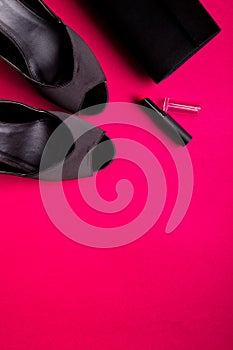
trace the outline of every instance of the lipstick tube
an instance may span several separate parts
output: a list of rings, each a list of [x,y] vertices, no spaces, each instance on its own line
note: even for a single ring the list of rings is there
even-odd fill
[[[136,100],[137,103],[154,111],[152,118],[156,121],[161,125],[161,121],[163,125],[167,129],[168,133],[173,132],[173,136],[177,134],[176,141],[178,138],[178,142],[182,145],[186,145],[191,141],[192,137],[186,130],[173,119],[170,115],[159,108],[152,100],[148,98],[143,96],[139,96]]]

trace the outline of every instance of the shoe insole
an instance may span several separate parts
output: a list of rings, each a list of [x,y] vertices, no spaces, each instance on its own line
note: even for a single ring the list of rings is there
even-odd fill
[[[43,119],[29,122],[19,123],[14,123],[0,122],[0,172],[13,172],[27,174],[37,172],[40,170],[42,154],[49,139],[52,134],[60,123],[54,119],[45,118]],[[107,136],[104,136],[100,141],[100,145],[92,150],[92,163],[93,171],[97,171],[106,167],[114,157],[115,151],[113,144]],[[50,150],[50,158],[43,164],[46,168],[63,160],[63,148],[73,143],[73,139],[72,135],[68,129],[64,128],[62,131],[61,140],[55,144],[55,149]],[[68,153],[72,151],[72,146]],[[107,143],[103,141],[108,141]]]
[[[48,84],[57,84],[62,83],[66,76],[65,69],[68,69],[65,58],[66,52],[66,46],[64,46],[64,32],[63,34],[58,24],[53,21],[46,20],[35,13],[25,5],[18,0],[0,0],[0,31],[12,41],[14,42],[23,56],[30,76],[37,81]]]
[[[1,162],[22,172],[26,173],[35,172],[39,170],[41,158],[44,149],[49,138],[58,125],[57,121],[50,119],[44,119],[36,121],[23,123],[0,123],[0,162]]]

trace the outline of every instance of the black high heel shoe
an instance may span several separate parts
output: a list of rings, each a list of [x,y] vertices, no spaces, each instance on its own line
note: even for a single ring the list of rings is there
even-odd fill
[[[0,57],[14,68],[27,79],[47,98],[64,108],[73,112],[77,112],[81,109],[97,104],[103,104],[107,102],[108,96],[106,84],[106,78],[97,60],[85,42],[81,39],[79,35],[66,25],[46,6],[42,0],[0,0]]]
[[[19,102],[0,100],[0,173],[50,181],[65,180],[91,176],[95,172],[105,167],[114,159],[115,149],[113,144],[102,129],[95,127],[79,118],[59,112],[49,112],[39,109],[33,108]],[[63,168],[60,166],[63,162]]]

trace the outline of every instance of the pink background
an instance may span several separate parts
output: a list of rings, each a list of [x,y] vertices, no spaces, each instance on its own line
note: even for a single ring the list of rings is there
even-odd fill
[[[188,147],[193,163],[195,179],[193,198],[187,215],[173,234],[165,235],[164,230],[175,201],[176,187],[173,183],[172,163],[167,162],[162,149],[157,149],[140,134],[134,135],[134,130],[118,130],[121,136],[139,137],[166,165],[169,193],[165,209],[156,225],[142,238],[124,247],[106,250],[90,248],[73,242],[59,232],[53,225],[46,214],[41,201],[38,182],[7,176],[0,175],[1,200],[0,271],[0,350],[46,349],[67,350],[179,350],[231,350],[233,346],[233,188],[232,103],[232,33],[233,9],[232,0],[202,0],[223,31],[175,73],[159,85],[155,84],[106,31],[99,21],[75,0],[46,0],[47,4],[68,24],[84,38],[98,57],[108,78],[109,83],[110,101],[130,101],[139,94],[147,95],[157,101],[166,96],[202,103],[203,111],[198,117],[176,116],[177,120],[193,134],[193,140]],[[5,64],[0,62],[1,77],[0,94],[2,98],[14,99],[45,109],[58,109],[44,99],[24,80]],[[115,196],[114,183],[121,177],[128,177],[135,185],[135,201],[128,213],[129,217],[136,213],[145,197],[138,173],[133,167],[118,160],[99,175],[99,184],[103,196],[110,199]],[[74,195],[77,185],[76,181],[65,183],[64,187],[74,206],[79,207],[79,198]],[[118,215],[113,218],[118,222],[125,223],[124,211],[122,218]],[[96,222],[103,219],[91,212],[92,219]],[[118,133],[109,127],[108,134],[113,137]],[[104,222],[108,224],[109,220],[107,216]]]

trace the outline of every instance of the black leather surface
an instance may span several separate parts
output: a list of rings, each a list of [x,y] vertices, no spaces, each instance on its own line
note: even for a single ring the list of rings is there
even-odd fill
[[[38,171],[40,164],[41,156],[45,146],[50,136],[60,123],[60,121],[46,114],[46,112],[39,112],[38,110],[27,108],[22,105],[9,102],[0,102],[0,161],[11,167],[17,168],[19,172],[28,173]],[[56,157],[54,157],[53,162],[57,161]]]
[[[81,39],[79,35],[61,21],[47,6],[42,0],[0,0],[0,57],[10,64],[34,85],[38,91],[46,97],[62,107],[73,112],[79,111],[84,103],[85,108],[92,105],[106,103],[108,98],[106,83],[106,78],[96,58],[86,43]]]
[[[42,179],[53,181],[54,180],[61,180],[59,177],[59,164],[64,161],[62,176],[63,180],[72,179],[80,177],[91,176],[94,172],[107,165],[114,157],[115,150],[113,145],[102,129],[95,127],[79,118],[59,112],[49,112],[32,108],[26,105],[12,101],[0,100],[0,173],[12,174],[26,177],[37,178],[41,175]],[[53,141],[51,142],[50,136],[56,131],[59,126],[59,132]],[[71,121],[70,125],[62,122],[67,120]],[[44,152],[46,156],[40,163]],[[80,136],[74,141],[77,135]]]
[[[0,0],[0,29],[8,38],[12,46],[12,42],[18,47],[26,63],[27,70],[32,78],[42,83],[51,84],[59,84],[67,82],[72,77],[73,69],[73,64],[72,49],[68,50],[69,40],[68,35],[65,35],[64,31],[59,23],[51,20],[47,20],[28,8],[24,3],[16,0]]]

